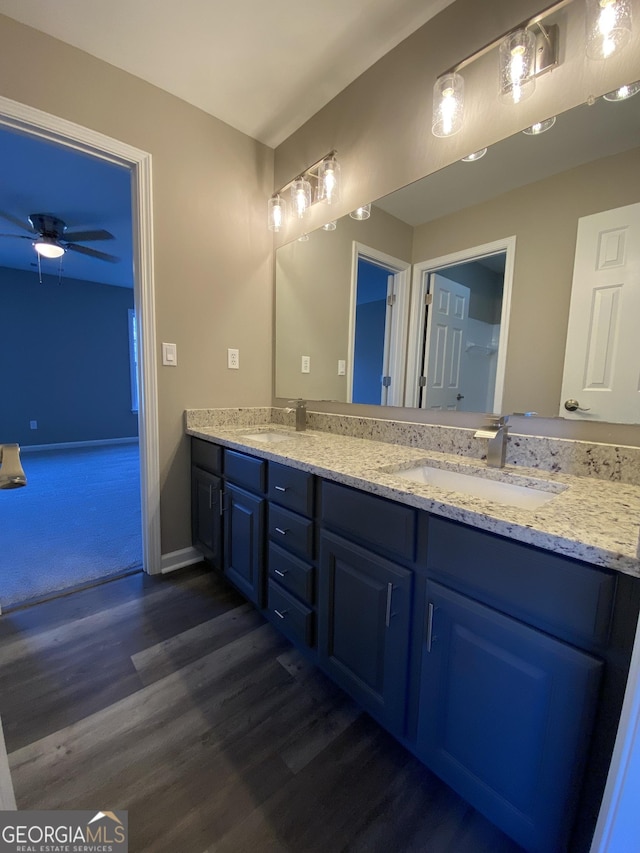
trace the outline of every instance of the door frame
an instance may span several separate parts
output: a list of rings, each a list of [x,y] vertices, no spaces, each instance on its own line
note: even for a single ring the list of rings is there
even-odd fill
[[[0,126],[39,137],[128,168],[131,174],[134,280],[134,300],[139,347],[138,378],[140,392],[139,397],[140,486],[141,492],[143,566],[147,574],[161,573],[159,446],[156,359],[155,293],[153,263],[151,154],[98,132],[16,101],[0,96]]]
[[[494,414],[501,412],[504,389],[511,300],[514,274],[516,239],[514,235],[491,242],[427,260],[414,264],[412,278],[406,382],[405,406],[417,407],[419,400],[418,382],[422,368],[420,355],[422,335],[426,311],[425,297],[428,291],[429,280],[432,273],[436,273],[447,267],[476,260],[504,251],[506,254],[500,327],[500,339],[497,352],[496,375],[493,409]]]
[[[409,297],[410,287],[409,271],[411,267],[410,263],[353,240],[350,293],[349,332],[347,359],[347,384],[346,403],[352,403],[355,344],[355,332],[357,297],[358,260],[361,258],[387,268],[394,279],[395,308],[394,319],[390,330],[385,329],[385,336],[390,333],[389,362],[393,367],[394,378],[390,387],[391,393],[387,395],[387,406],[403,406],[406,362],[406,343],[410,301]]]

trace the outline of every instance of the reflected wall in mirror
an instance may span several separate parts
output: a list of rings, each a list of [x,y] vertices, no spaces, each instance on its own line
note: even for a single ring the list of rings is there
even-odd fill
[[[570,413],[562,405],[562,379],[579,219],[640,201],[637,176],[640,172],[640,96],[611,104],[601,99],[591,106],[583,105],[559,117],[552,131],[537,137],[519,133],[492,147],[481,161],[455,164],[373,203],[371,218],[361,223],[343,216],[334,232],[316,231],[306,243],[293,242],[276,250],[276,393],[278,397],[350,402],[349,375],[354,372],[350,343],[354,334],[354,314],[351,294],[354,277],[354,244],[360,244],[412,264],[414,297],[417,269],[428,261],[515,236],[515,247],[508,338],[504,335],[505,355],[501,411],[536,412],[549,418],[560,415],[599,420],[596,410]],[[421,398],[411,386],[411,364],[407,361],[404,405],[420,405]],[[406,342],[422,333],[415,307],[408,321]],[[616,421],[640,422],[638,401]],[[311,355],[311,373],[301,374],[301,355]],[[345,375],[338,375],[342,361],[346,362]]]

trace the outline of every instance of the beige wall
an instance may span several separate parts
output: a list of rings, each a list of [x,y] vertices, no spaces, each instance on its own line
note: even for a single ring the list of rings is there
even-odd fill
[[[326,232],[321,229],[310,235],[307,242],[294,241],[276,252],[276,356],[275,377],[276,395],[289,398],[321,399],[346,401],[346,377],[337,375],[337,359],[348,359],[349,326],[353,245],[354,241],[401,260],[411,261],[413,228],[379,209],[367,221],[356,221],[347,216],[341,219],[335,231]],[[301,374],[301,355],[309,355],[311,359],[311,373]]]
[[[178,367],[158,367],[161,493],[162,552],[166,553],[190,546],[189,510],[190,506],[188,443],[183,434],[183,409],[193,407],[270,404],[271,394],[272,243],[264,222],[265,201],[273,184],[273,151],[190,105],[116,68],[0,15],[0,95],[70,120],[152,154],[155,286],[158,349],[164,340],[177,343]],[[226,347],[240,348],[241,370],[232,372],[226,369]]]
[[[560,398],[578,218],[640,201],[637,182],[631,177],[640,174],[640,148],[593,162],[500,196],[488,202],[426,224],[415,229],[413,260],[417,262],[459,251],[510,236],[517,236],[503,407],[504,411],[536,411],[551,416],[557,414]]]
[[[555,15],[561,26],[561,65],[538,80],[535,95],[514,108],[507,108],[496,99],[495,50],[472,63],[464,71],[467,97],[465,126],[460,133],[450,139],[436,139],[431,133],[432,86],[438,75],[485,44],[540,10],[538,0],[493,0],[489,3],[479,3],[475,0],[458,0],[391,51],[275,150],[275,188],[280,186],[334,147],[341,161],[344,189],[334,215],[341,216],[362,203],[375,199],[460,159],[468,153],[498,141],[547,116],[557,114],[640,77],[640,28],[636,26],[632,42],[617,56],[606,62],[587,61],[584,52],[584,3],[571,3]],[[535,422],[535,430],[611,440],[639,441],[638,435],[626,429],[623,440],[611,429],[554,422],[545,424]],[[378,408],[359,407],[358,414],[401,416],[415,419],[416,411],[402,409],[384,413]],[[295,223],[278,236],[280,245],[296,237],[302,229]],[[309,231],[321,224],[322,211],[313,211],[303,228]],[[633,0],[634,16],[640,16],[640,0]]]

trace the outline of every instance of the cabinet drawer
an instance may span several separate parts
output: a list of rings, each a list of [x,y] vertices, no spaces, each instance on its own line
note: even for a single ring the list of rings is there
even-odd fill
[[[613,575],[577,561],[477,530],[454,522],[432,517],[429,521],[428,560],[429,574],[483,602],[564,639],[590,647],[603,645],[607,642],[615,592],[616,581]]]
[[[313,559],[313,522],[303,517],[274,505],[270,503],[269,510],[269,537],[283,547],[303,557]]]
[[[416,556],[416,541],[417,511],[412,508],[326,481],[322,485],[322,521],[324,525],[362,541],[369,548],[379,547],[391,555],[400,557],[409,561],[414,561]]]
[[[269,542],[269,576],[275,581],[300,599],[309,604],[313,604],[314,598],[314,567],[302,561],[274,543]]]
[[[224,455],[224,473],[227,480],[258,493],[264,493],[266,486],[266,475],[267,465],[266,461],[231,450],[225,448]]]
[[[294,641],[310,647],[314,646],[314,638],[313,611],[296,600],[277,584],[270,579],[268,589],[268,609],[275,617],[274,621],[281,630]]]
[[[219,445],[196,438],[191,438],[191,456],[192,464],[202,469],[215,474],[220,474],[222,470],[222,449]]]
[[[269,480],[268,495],[270,500],[299,513],[310,517],[313,513],[313,489],[314,479],[312,474],[278,463],[269,462]]]

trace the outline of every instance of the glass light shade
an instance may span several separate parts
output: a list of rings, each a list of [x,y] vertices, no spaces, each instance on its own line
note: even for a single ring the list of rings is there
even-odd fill
[[[522,131],[526,135],[538,135],[545,132],[553,127],[556,121],[556,117],[555,116],[534,124]]]
[[[336,230],[337,226],[337,220],[333,220],[326,223],[322,226],[322,229],[326,231],[332,231]]]
[[[291,188],[291,195],[293,210],[298,218],[303,218],[306,211],[311,206],[311,193],[312,191],[310,182],[304,177],[300,177],[293,181]]]
[[[477,151],[470,154],[465,157],[461,158],[463,162],[474,162],[484,157],[487,152],[488,148],[482,148]]]
[[[32,244],[36,251],[40,256],[50,259],[55,259],[60,257],[65,253],[65,249],[52,238],[42,237]]]
[[[317,200],[330,204],[337,202],[340,196],[340,166],[334,154],[321,162],[318,168],[318,177]]]
[[[631,0],[587,0],[586,17],[586,52],[589,59],[600,60],[605,59],[623,47],[629,42],[632,32],[632,23]]]
[[[299,242],[307,242],[309,239],[309,235],[305,233],[304,233],[298,237],[297,240]]]
[[[275,232],[279,232],[284,222],[286,213],[284,200],[278,194],[268,200],[268,230]]]
[[[626,100],[640,92],[640,81],[634,83],[625,85],[613,91],[608,93],[603,96],[604,100],[614,102]]]
[[[535,56],[536,40],[532,32],[526,29],[521,29],[509,34],[502,42],[499,49],[499,97],[501,101],[509,103],[518,103],[530,96],[535,91]]]
[[[360,221],[365,220],[369,218],[371,214],[371,204],[367,204],[362,206],[351,212],[350,212],[349,216],[354,219]]]
[[[464,79],[460,74],[450,73],[438,78],[434,84],[433,99],[432,132],[436,137],[447,137],[453,135],[461,130],[463,124],[464,102]]]

